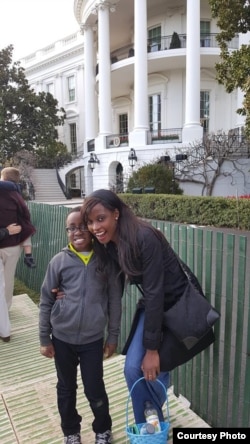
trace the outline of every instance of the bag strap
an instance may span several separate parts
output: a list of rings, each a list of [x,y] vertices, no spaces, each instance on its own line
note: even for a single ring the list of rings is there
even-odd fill
[[[181,267],[187,278],[196,288],[204,297],[204,293],[200,283],[198,279],[195,274],[194,274],[186,263],[175,253],[177,259]]]
[[[144,293],[140,285],[136,283],[135,284],[139,291],[142,295],[144,298]]]

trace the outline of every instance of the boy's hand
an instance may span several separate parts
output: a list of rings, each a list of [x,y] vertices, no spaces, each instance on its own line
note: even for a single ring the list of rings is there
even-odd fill
[[[53,358],[55,355],[54,346],[51,344],[47,346],[40,346],[40,353],[44,356],[48,358]]]
[[[117,344],[105,344],[103,353],[104,359],[106,359],[112,356],[115,352],[117,348]]]

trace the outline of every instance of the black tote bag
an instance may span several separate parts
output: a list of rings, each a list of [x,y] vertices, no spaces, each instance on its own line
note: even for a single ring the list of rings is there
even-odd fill
[[[176,255],[180,265],[188,280],[187,285],[183,294],[175,304],[168,310],[164,312],[163,323],[163,333],[161,345],[159,352],[160,356],[161,370],[165,371],[169,371],[188,361],[211,345],[215,341],[215,337],[213,329],[213,325],[219,320],[220,316],[219,312],[214,308],[206,298],[204,294],[201,286],[197,278],[187,265]]]
[[[169,329],[165,329],[163,332],[161,345],[159,350],[160,362],[160,371],[170,371],[181,365],[186,363],[211,345],[215,340],[213,329],[211,328],[191,349],[187,349],[183,343],[179,341]]]
[[[220,316],[219,312],[214,308],[206,298],[204,294],[197,278],[187,265],[176,255],[181,267],[187,278],[187,285],[184,292],[177,302],[169,309],[164,313],[163,320],[163,333],[161,345],[159,352],[160,356],[161,370],[165,371],[169,371],[180,365],[185,363],[204,350],[212,344],[215,340],[213,325],[219,320]]]
[[[210,303],[206,298],[203,292],[198,280],[186,264],[177,256],[177,258],[183,271],[187,277],[187,284],[184,292],[177,302],[171,308],[164,312],[163,319],[162,338],[159,351],[160,359],[160,367],[161,371],[169,371],[185,363],[204,350],[212,344],[215,340],[213,326],[220,317],[219,313]],[[135,314],[129,336],[124,348],[121,354],[126,354],[127,350],[135,332],[140,313],[139,306]],[[137,285],[138,288],[143,295],[142,289]]]

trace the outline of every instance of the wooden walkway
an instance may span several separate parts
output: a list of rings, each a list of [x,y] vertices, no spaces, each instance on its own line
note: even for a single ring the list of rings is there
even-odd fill
[[[63,444],[63,438],[60,426],[60,419],[57,411],[55,386],[57,381],[53,361],[41,356],[39,352],[38,329],[38,308],[26,294],[15,296],[11,312],[12,336],[8,344],[0,340],[0,444]],[[104,362],[105,382],[110,401],[110,408],[113,421],[113,444],[123,444],[128,443],[125,431],[125,418],[127,398],[128,394],[123,375],[124,356],[117,356]],[[185,402],[175,396],[170,389],[169,394],[170,428],[168,443],[172,444],[172,427],[210,427],[192,411]],[[94,444],[94,435],[91,427],[92,419],[92,413],[84,396],[80,380],[79,379],[78,398],[78,409],[83,418],[82,425],[82,438],[83,444]],[[132,424],[133,422],[132,411],[130,406],[128,415]]]

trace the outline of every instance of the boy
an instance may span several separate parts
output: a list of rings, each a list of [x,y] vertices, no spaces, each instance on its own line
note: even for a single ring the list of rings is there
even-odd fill
[[[95,434],[95,444],[108,444],[112,442],[111,431],[112,422],[109,412],[109,404],[103,379],[103,353],[107,358],[115,352],[120,328],[122,287],[117,271],[116,265],[108,261],[104,264],[99,262],[93,250],[92,243],[92,236],[82,223],[80,210],[80,206],[71,210],[66,219],[66,227],[69,243],[62,251],[53,257],[49,264],[41,290],[39,323],[41,354],[49,358],[54,357],[58,380],[57,387],[57,400],[59,413],[61,417],[61,427],[64,434],[64,444],[80,444],[81,417],[78,413],[76,407],[77,375],[77,367],[79,363],[85,393],[94,416],[92,427]],[[58,288],[64,297],[56,299],[51,289]],[[108,335],[103,348],[104,331],[108,319],[107,333]]]
[[[18,169],[13,167],[7,167],[1,170],[1,175],[0,188],[5,189],[7,193],[13,191],[17,191],[21,194],[20,188],[18,184],[19,184],[20,180],[20,174]],[[35,268],[36,266],[35,261],[32,255],[32,247],[31,238],[30,236],[22,242],[22,246],[24,250],[24,263],[30,268]],[[20,222],[22,226],[22,221],[20,218]]]

